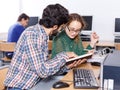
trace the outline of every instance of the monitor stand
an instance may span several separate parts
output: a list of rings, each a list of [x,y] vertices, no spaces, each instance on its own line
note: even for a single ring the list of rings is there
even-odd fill
[[[116,43],[120,43],[120,34],[119,36],[115,36],[114,42],[115,41]]]
[[[90,35],[82,34],[80,34],[81,40],[84,41],[90,41]]]

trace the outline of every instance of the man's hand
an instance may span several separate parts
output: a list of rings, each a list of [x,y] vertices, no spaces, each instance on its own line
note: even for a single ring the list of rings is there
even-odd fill
[[[85,59],[81,59],[73,62],[67,65],[68,68],[70,69],[76,67],[85,62],[86,62],[87,59],[83,58]],[[70,57],[68,58],[73,58],[79,56],[77,55],[73,52],[66,52],[66,54]]]
[[[74,68],[85,62],[86,62],[87,59],[79,59],[81,60],[74,61],[74,62],[67,65],[67,66],[69,69]]]

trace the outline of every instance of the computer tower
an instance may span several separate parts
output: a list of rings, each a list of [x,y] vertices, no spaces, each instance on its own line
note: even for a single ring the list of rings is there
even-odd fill
[[[101,86],[102,90],[120,90],[120,51],[116,50],[112,53],[108,54],[108,55],[105,59],[101,65]]]

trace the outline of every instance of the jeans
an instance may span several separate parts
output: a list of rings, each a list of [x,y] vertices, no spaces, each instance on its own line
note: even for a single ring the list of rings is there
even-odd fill
[[[23,89],[12,87],[7,87],[7,90],[21,90]]]

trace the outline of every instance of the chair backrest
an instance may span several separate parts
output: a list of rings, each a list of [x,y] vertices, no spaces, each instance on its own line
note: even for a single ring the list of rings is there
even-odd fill
[[[12,42],[0,42],[0,51],[5,52],[13,52],[15,48],[16,43]]]

